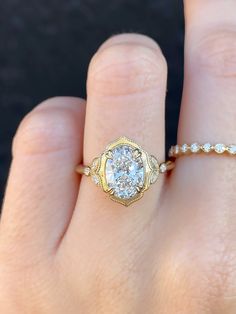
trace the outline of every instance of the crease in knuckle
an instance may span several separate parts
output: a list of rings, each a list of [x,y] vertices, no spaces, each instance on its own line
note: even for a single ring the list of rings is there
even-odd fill
[[[211,306],[213,308],[221,306],[222,307],[226,306],[228,297],[229,298],[235,295],[236,291],[235,279],[236,269],[235,263],[236,259],[235,252],[232,252],[231,248],[227,247],[223,242],[218,249],[212,249],[210,260],[208,265],[201,265],[203,276],[205,283],[205,290]],[[203,258],[204,262],[207,261]]]
[[[9,305],[12,311],[21,313],[23,311],[29,313],[35,313],[39,311],[39,307],[43,307],[45,303],[44,300],[51,288],[51,280],[49,276],[49,272],[46,268],[32,267],[28,267],[24,269],[19,269],[11,270],[4,268],[1,264],[0,271],[0,288],[6,294],[2,297],[9,302],[5,304]],[[54,275],[54,271],[50,268],[51,272],[50,274]]]
[[[205,275],[208,286],[212,288],[208,290],[210,296],[213,300],[213,306],[217,300],[223,307],[227,303],[227,299],[236,299],[236,284],[235,280],[236,270],[236,252],[231,245],[228,244],[229,240],[224,239],[223,235],[223,239],[219,249],[213,250],[212,254],[216,258],[210,264],[208,271]]]
[[[89,89],[97,94],[108,96],[129,95],[129,94],[144,93],[157,88],[158,83],[166,81],[165,80],[167,69],[166,62],[162,54],[157,50],[152,49],[137,45],[116,45],[105,49],[100,53],[95,56],[91,63],[89,74]]]
[[[234,30],[227,30],[215,31],[205,35],[195,48],[196,60],[197,60],[196,65],[201,68],[209,74],[215,77],[224,78],[232,78],[236,79],[236,29]]]
[[[191,241],[182,245],[182,249],[177,252],[175,250],[167,255],[163,265],[159,265],[159,280],[162,285],[167,282],[173,292],[174,298],[182,298],[182,304],[190,305],[199,309],[218,311],[219,308],[225,309],[229,305],[236,301],[236,252],[232,249],[232,245],[229,244],[229,235],[227,234],[221,235],[211,243],[202,243],[196,244]]]

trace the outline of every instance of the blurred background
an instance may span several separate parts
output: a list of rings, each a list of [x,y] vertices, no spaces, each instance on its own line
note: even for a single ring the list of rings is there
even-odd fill
[[[124,32],[137,32],[151,36],[159,43],[168,62],[169,70],[166,116],[167,147],[175,141],[182,87],[183,69],[183,40],[184,28],[182,0],[111,0],[107,1],[101,0],[1,0],[0,5],[0,139],[0,204],[2,199],[11,158],[11,142],[17,127],[23,116],[44,99],[54,96],[73,96],[86,97],[86,76],[89,60],[102,42],[112,35]]]

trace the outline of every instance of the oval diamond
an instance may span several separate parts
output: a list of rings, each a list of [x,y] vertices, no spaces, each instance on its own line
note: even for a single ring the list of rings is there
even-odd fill
[[[132,147],[128,145],[120,145],[110,150],[110,158],[107,159],[105,169],[106,181],[109,188],[112,191],[113,195],[121,199],[128,199],[134,197],[144,185],[144,166],[141,154],[137,154],[137,148]]]

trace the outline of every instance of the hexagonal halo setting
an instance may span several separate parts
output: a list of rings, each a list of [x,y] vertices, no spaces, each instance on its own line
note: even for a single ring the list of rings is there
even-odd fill
[[[93,169],[91,175],[99,179],[95,183],[101,186],[106,193],[109,193],[111,199],[124,205],[127,206],[141,198],[145,192],[154,181],[155,176],[155,182],[159,174],[159,163],[153,161],[153,156],[149,156],[140,146],[125,137],[122,137],[107,146],[106,150],[101,156],[99,161]]]

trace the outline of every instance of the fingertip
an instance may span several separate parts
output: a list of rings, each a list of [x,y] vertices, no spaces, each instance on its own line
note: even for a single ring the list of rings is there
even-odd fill
[[[104,49],[108,48],[110,46],[122,44],[122,45],[127,44],[139,44],[147,47],[156,51],[162,52],[160,47],[156,41],[150,37],[143,34],[133,33],[121,33],[123,34],[114,35],[109,38],[99,47],[98,52],[100,52]]]
[[[122,96],[142,94],[158,89],[162,91],[166,89],[162,86],[166,84],[167,70],[167,63],[157,43],[152,39],[144,35],[132,34],[123,34],[121,35],[113,36],[102,45],[92,59],[89,67],[88,76],[88,96],[94,95],[99,96],[105,96],[109,98],[115,96]]]

